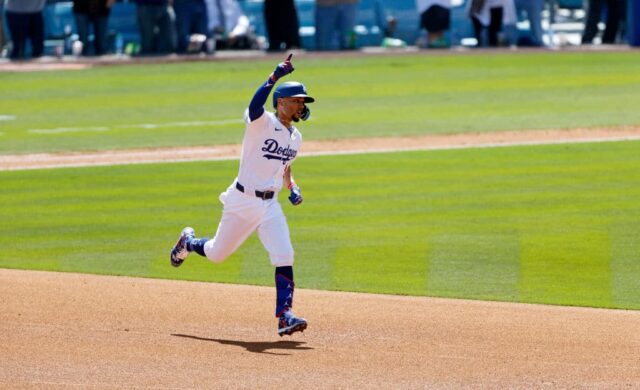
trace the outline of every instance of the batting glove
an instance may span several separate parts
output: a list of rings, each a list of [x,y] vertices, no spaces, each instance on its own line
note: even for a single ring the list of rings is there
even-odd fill
[[[285,61],[277,65],[273,73],[272,74],[272,81],[276,81],[282,77],[293,72],[294,68],[290,61],[291,61],[292,55],[294,54],[290,54]]]
[[[295,206],[301,204],[303,200],[299,187],[295,186],[293,186],[290,191],[291,191],[290,195],[288,198],[291,203]]]

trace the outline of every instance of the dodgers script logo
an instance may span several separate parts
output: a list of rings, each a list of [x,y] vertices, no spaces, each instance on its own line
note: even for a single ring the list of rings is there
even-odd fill
[[[297,150],[291,149],[289,145],[285,147],[281,147],[275,139],[267,139],[264,143],[265,146],[260,149],[264,152],[267,152],[262,156],[270,160],[276,159],[280,160],[284,163],[295,158],[297,154]]]

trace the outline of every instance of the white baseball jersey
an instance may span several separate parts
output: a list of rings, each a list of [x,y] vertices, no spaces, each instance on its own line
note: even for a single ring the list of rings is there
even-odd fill
[[[280,123],[274,113],[265,111],[262,116],[251,122],[248,116],[248,111],[245,111],[246,132],[243,140],[239,171],[237,180],[246,188],[263,191],[280,191],[282,186],[284,171],[293,161],[296,157],[302,141],[302,137],[299,131],[293,126],[290,130]]]
[[[220,195],[220,200],[224,206],[223,213],[215,237],[205,243],[204,250],[207,258],[215,262],[222,262],[230,255],[255,231],[269,254],[271,262],[276,267],[293,265],[294,253],[285,216],[277,198],[277,193],[282,187],[284,171],[296,158],[302,141],[301,133],[294,127],[287,129],[277,118],[274,113],[265,111],[260,117],[253,121],[249,120],[247,111],[245,114],[246,129],[243,142],[238,176],[225,192]],[[272,191],[277,192],[272,199],[263,199],[256,196],[255,191]],[[239,182],[243,188],[242,192],[236,187]]]

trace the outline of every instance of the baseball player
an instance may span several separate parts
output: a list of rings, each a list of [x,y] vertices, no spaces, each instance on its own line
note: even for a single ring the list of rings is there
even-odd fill
[[[304,331],[307,327],[307,321],[294,315],[292,308],[294,285],[293,267],[294,253],[285,216],[278,201],[278,194],[283,186],[290,190],[289,202],[298,206],[303,200],[300,190],[293,178],[291,165],[297,156],[302,140],[301,135],[293,123],[310,118],[310,111],[306,104],[315,100],[307,94],[304,84],[296,82],[287,82],[278,86],[273,94],[273,106],[276,112],[268,112],[263,108],[273,87],[280,78],[294,71],[290,54],[284,62],[277,65],[274,71],[255,93],[244,115],[246,127],[243,141],[238,175],[227,189],[219,198],[223,206],[223,212],[214,239],[196,238],[192,227],[185,227],[170,254],[171,264],[176,267],[181,265],[190,252],[195,252],[215,263],[220,263],[230,255],[255,231],[269,254],[271,263],[275,268],[276,302],[276,316],[278,320],[278,334],[282,336]]]

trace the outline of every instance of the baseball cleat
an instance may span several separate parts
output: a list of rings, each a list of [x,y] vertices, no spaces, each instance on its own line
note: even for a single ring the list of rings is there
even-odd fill
[[[189,227],[185,227],[182,231],[179,238],[174,246],[171,251],[170,255],[171,265],[175,267],[179,267],[185,260],[189,253],[186,246],[187,239],[190,237],[192,238],[196,236],[193,228]]]
[[[296,317],[292,314],[287,315],[283,314],[279,320],[279,326],[278,333],[281,337],[285,335],[291,335],[296,332],[303,332],[307,327],[307,322],[304,318],[300,318]]]

